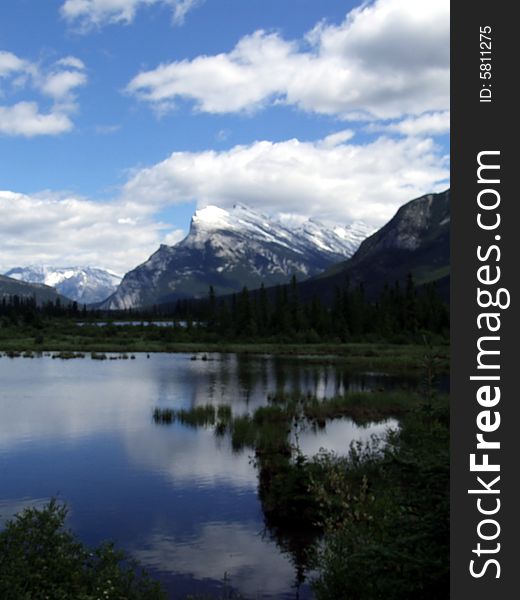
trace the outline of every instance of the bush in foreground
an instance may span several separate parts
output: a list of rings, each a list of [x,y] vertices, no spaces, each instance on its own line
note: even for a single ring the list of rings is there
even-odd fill
[[[400,430],[388,433],[385,446],[378,445],[364,449],[353,448],[348,459],[322,454],[317,463],[321,465],[321,477],[317,478],[313,492],[317,495],[325,521],[325,537],[318,566],[319,576],[314,585],[318,600],[416,600],[440,600],[449,597],[449,448],[448,405],[438,408],[430,404],[403,419]]]
[[[67,513],[66,507],[60,505],[53,499],[42,509],[28,508],[6,523],[4,530],[0,532],[0,597],[4,600],[98,600],[162,600],[167,597],[157,582],[152,581],[136,563],[128,559],[124,553],[115,549],[112,544],[104,544],[94,549],[90,549],[77,540],[70,532],[64,529],[64,523]]]

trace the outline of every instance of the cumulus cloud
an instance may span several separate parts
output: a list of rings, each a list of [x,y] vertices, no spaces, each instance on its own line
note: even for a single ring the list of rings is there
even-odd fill
[[[151,167],[140,170],[124,186],[123,197],[132,202],[162,205],[196,200],[200,207],[212,203],[224,208],[240,202],[271,214],[287,214],[318,218],[325,221],[345,223],[360,219],[377,226],[387,221],[402,203],[424,193],[446,188],[449,175],[447,160],[432,139],[403,138],[397,139],[381,137],[370,143],[356,144],[351,139],[352,131],[341,131],[314,142],[306,142],[295,139],[279,142],[260,141],[247,145],[239,145],[225,151],[175,152],[167,159]]]
[[[55,73],[49,74],[44,80],[41,87],[43,93],[55,99],[62,99],[70,94],[75,88],[85,84],[87,79],[85,74],[80,71],[61,71]]]
[[[165,224],[160,219],[166,207],[196,201],[199,207],[214,204],[227,209],[237,202],[246,204],[257,210],[295,222],[311,217],[332,224],[346,224],[361,219],[374,226],[380,226],[390,219],[401,204],[417,196],[448,187],[448,159],[431,138],[402,137],[398,138],[380,137],[369,143],[356,143],[351,130],[340,130],[318,141],[289,140],[278,142],[260,141],[247,145],[238,145],[224,151],[176,152],[157,164],[135,171],[123,186],[118,197],[111,201],[98,202],[69,195],[49,194],[27,195],[11,192],[0,192],[0,236],[2,240],[1,266],[5,269],[37,261],[43,264],[91,264],[105,266],[117,272],[125,272],[144,261],[162,242],[172,245],[181,239],[187,223]]]
[[[170,8],[172,12],[172,22],[178,25],[182,24],[187,13],[203,2],[203,0],[66,0],[61,7],[61,14],[67,21],[78,24],[80,28],[85,31],[95,27],[101,27],[108,24],[115,24],[119,23],[126,24],[131,23],[134,19],[138,10],[142,7],[153,5],[162,5]]]
[[[0,77],[4,77],[12,73],[22,71],[26,69],[26,63],[21,59],[12,53],[4,51],[0,51]]]
[[[49,194],[28,195],[7,191],[0,191],[0,237],[2,241],[2,255],[0,261],[0,273],[15,266],[36,263],[45,264],[82,264],[99,265],[123,273],[140,263],[155,250],[172,228],[154,219],[151,210],[145,205],[119,201],[97,202],[68,195]]]
[[[447,134],[450,129],[450,111],[442,111],[444,112],[429,113],[416,117],[410,117],[394,123],[386,124],[372,124],[367,128],[371,131],[395,133],[406,136],[426,136]]]
[[[286,40],[277,32],[258,31],[241,39],[231,52],[162,64],[153,70],[141,72],[128,83],[127,91],[161,110],[172,108],[178,98],[192,100],[196,110],[212,113],[247,112],[278,103],[292,105],[309,112],[332,115],[345,119],[394,119],[447,109],[449,105],[449,2],[445,0],[377,0],[350,11],[339,26],[321,22],[301,40]]]
[[[20,102],[11,106],[0,106],[0,134],[30,137],[41,135],[53,135],[69,131],[73,128],[73,124],[67,115],[53,112],[46,114],[39,113],[38,105],[34,102]]]
[[[10,52],[0,51],[0,97],[5,103],[0,104],[0,135],[32,137],[42,135],[54,135],[73,130],[73,123],[70,117],[77,109],[76,89],[86,84],[87,80],[84,63],[79,59],[71,56],[63,58],[48,66],[44,66],[21,58]],[[10,96],[22,93],[38,97],[9,103]],[[50,106],[45,109],[40,105],[50,101]]]

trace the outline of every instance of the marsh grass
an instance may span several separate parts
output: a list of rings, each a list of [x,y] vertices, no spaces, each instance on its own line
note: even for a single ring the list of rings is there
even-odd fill
[[[125,326],[99,326],[93,321],[80,327],[73,319],[48,319],[41,322],[38,327],[29,325],[12,325],[0,322],[0,349],[6,352],[16,352],[18,357],[25,351],[117,352],[190,352],[194,360],[211,360],[207,353],[220,352],[230,352],[244,354],[277,354],[289,356],[306,356],[306,360],[327,364],[345,364],[357,369],[370,370],[384,370],[388,372],[399,373],[422,370],[424,347],[419,338],[416,343],[401,344],[381,342],[347,342],[305,343],[281,342],[275,339],[253,339],[246,341],[217,341],[205,335],[204,331],[193,330],[189,332],[181,328]],[[437,340],[438,348],[435,353],[440,373],[449,370],[449,347],[442,337]]]
[[[81,352],[61,351],[62,352],[53,353],[52,356],[53,359],[58,359],[67,360],[74,359],[85,358],[85,354]]]
[[[371,422],[377,422],[392,417],[399,418],[410,410],[420,405],[423,400],[419,393],[405,391],[373,392],[359,392],[349,393],[328,399],[320,400],[314,397],[307,400],[303,405],[303,415],[309,420],[318,422],[345,417],[351,418],[356,424],[361,425]]]
[[[226,405],[222,405],[215,406],[211,404],[198,406],[187,409],[155,408],[152,415],[154,422],[161,424],[169,424],[177,422],[192,427],[201,427],[212,426],[216,424],[226,425],[231,420],[232,416],[231,406]]]
[[[216,406],[209,404],[186,409],[156,408],[153,413],[153,419],[156,423],[169,424],[177,422],[192,427],[203,427],[214,426],[216,435],[222,436],[228,433],[231,439],[232,448],[237,451],[247,448],[254,450],[257,455],[282,453],[284,456],[291,452],[288,437],[294,424],[298,423],[322,429],[326,426],[327,421],[346,417],[351,418],[358,426],[380,421],[393,417],[398,418],[420,405],[423,400],[419,393],[407,391],[392,391],[390,392],[350,392],[327,399],[320,399],[310,394],[280,394],[269,396],[269,404],[258,408],[251,414],[234,416],[231,406],[223,404]]]

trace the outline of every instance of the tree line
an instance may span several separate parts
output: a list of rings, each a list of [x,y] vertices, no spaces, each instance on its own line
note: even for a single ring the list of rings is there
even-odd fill
[[[88,310],[86,306],[79,307],[77,302],[65,304],[59,299],[38,304],[35,297],[4,296],[0,303],[0,315],[15,323],[36,324],[46,317],[91,320],[99,319],[148,320],[168,318],[195,337],[203,333],[222,340],[250,340],[270,338],[285,341],[317,342],[324,339],[343,342],[374,337],[385,339],[414,335],[423,332],[447,335],[449,328],[449,310],[439,295],[433,283],[417,288],[410,274],[404,283],[385,284],[376,300],[367,297],[362,283],[351,284],[348,280],[336,289],[332,304],[323,302],[318,295],[306,302],[301,299],[296,277],[288,284],[267,289],[262,285],[260,289],[251,291],[244,287],[241,292],[225,297],[217,297],[211,285],[206,299],[185,299],[144,309],[113,311]]]
[[[370,335],[385,338],[428,332],[447,336],[449,329],[449,309],[438,293],[434,283],[417,288],[410,273],[403,285],[397,281],[392,285],[385,284],[376,300],[366,297],[363,283],[351,284],[347,279],[343,285],[336,288],[332,305],[324,302],[317,295],[307,302],[302,301],[295,276],[289,284],[267,289],[262,285],[260,289],[251,291],[244,287],[241,292],[222,298],[217,297],[211,285],[206,301],[179,300],[174,304],[153,307],[156,316],[169,315],[176,319],[185,321],[188,328],[202,324],[206,330],[226,339],[246,339],[282,337],[289,339],[301,338],[305,341],[318,341],[322,339],[334,339],[342,341],[365,338]]]

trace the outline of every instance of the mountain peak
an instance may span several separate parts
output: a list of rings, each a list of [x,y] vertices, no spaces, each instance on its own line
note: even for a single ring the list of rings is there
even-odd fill
[[[210,205],[196,210],[191,220],[192,226],[195,225],[202,226],[200,225],[210,226],[216,228],[225,228],[229,226],[230,213],[226,210],[213,205]]]
[[[192,218],[189,234],[181,241],[165,250],[156,252],[144,263],[126,275],[116,293],[103,304],[103,308],[116,309],[157,304],[181,298],[206,296],[210,284],[218,295],[239,291],[245,286],[250,288],[287,282],[294,274],[301,280],[317,274],[327,267],[352,255],[369,231],[365,235],[358,230],[349,235],[340,236],[331,229],[317,222],[307,221],[305,225],[291,226],[255,211],[246,205],[238,203],[226,210],[212,204],[196,210]]]

